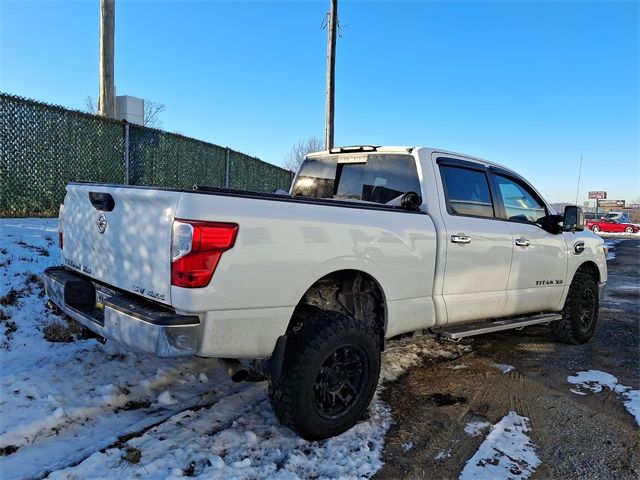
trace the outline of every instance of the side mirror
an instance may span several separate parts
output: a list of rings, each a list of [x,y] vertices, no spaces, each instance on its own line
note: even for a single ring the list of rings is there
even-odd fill
[[[564,211],[563,230],[567,232],[574,231],[583,231],[585,222],[584,214],[581,208],[577,206],[566,206]]]

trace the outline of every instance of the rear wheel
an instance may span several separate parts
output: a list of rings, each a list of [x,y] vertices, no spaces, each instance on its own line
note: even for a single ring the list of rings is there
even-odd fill
[[[552,323],[552,330],[556,338],[563,342],[573,344],[582,344],[588,342],[593,335],[596,327],[599,307],[598,288],[596,282],[592,276],[582,272],[577,272],[570,286],[566,302],[562,314],[562,319]]]
[[[597,225],[593,225],[591,229],[594,233],[596,233],[600,231],[601,230],[599,226]]]
[[[351,428],[365,413],[376,389],[380,370],[380,341],[372,325],[340,312],[319,310],[304,319],[297,331],[288,334],[282,372],[278,380],[270,380],[269,391],[272,406],[280,421],[308,440],[317,440],[337,435]]]
[[[629,226],[625,228],[625,232],[626,234],[630,234],[634,233],[633,228]]]

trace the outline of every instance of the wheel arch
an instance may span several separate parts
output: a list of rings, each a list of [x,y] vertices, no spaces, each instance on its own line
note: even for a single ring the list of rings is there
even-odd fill
[[[579,265],[579,266],[574,273],[573,278],[578,273],[585,273],[593,277],[594,281],[598,284],[601,280],[600,270],[597,264],[590,260],[588,260]]]
[[[325,274],[308,287],[297,303],[287,328],[287,333],[304,319],[309,309],[334,310],[349,314],[362,321],[371,321],[380,338],[382,348],[383,347],[388,318],[385,293],[379,282],[369,273],[356,269],[342,269]]]

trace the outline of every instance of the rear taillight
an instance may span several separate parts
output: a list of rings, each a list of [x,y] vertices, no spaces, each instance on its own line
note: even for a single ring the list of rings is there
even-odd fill
[[[233,247],[239,227],[235,223],[199,222],[184,220],[175,220],[173,226],[171,252],[171,269],[172,285],[187,288],[196,288],[208,286],[223,252]]]
[[[62,251],[64,242],[63,241],[63,224],[62,226],[64,211],[64,204],[60,204],[58,219],[58,241],[59,247]]]

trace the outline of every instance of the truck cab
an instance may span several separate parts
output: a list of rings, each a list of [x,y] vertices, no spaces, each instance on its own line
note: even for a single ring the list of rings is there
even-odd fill
[[[301,167],[292,187],[292,195],[355,199],[360,201],[387,202],[406,191],[416,191],[422,198],[421,209],[435,225],[437,240],[436,267],[432,291],[435,308],[434,326],[471,322],[483,318],[497,318],[539,312],[556,312],[562,309],[573,274],[585,263],[598,275],[598,282],[603,289],[606,282],[606,267],[603,243],[599,238],[577,228],[565,229],[558,227],[561,218],[530,183],[514,171],[485,160],[437,149],[421,147],[379,147],[365,146],[340,148],[310,155]],[[392,168],[384,166],[394,161]]]

